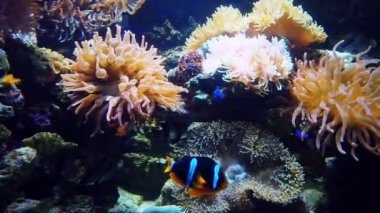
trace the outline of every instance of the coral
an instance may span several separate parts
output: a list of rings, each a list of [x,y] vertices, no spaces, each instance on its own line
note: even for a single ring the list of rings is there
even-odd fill
[[[268,86],[269,82],[273,82],[276,86],[278,90],[282,88],[280,80],[287,79],[288,76],[293,66],[289,52],[283,39],[272,38],[272,40],[268,40],[265,36],[261,35],[251,38],[246,37],[244,34],[238,34],[233,37],[221,36],[211,39],[205,44],[208,48],[203,64],[204,72],[209,73],[213,73],[220,67],[225,67],[229,71],[224,78],[226,81],[230,81],[242,83],[247,88],[253,89],[255,91],[260,94],[265,94],[269,91]]]
[[[188,193],[181,191],[183,192],[177,192],[176,197],[177,201],[177,205],[181,206],[182,207],[182,211],[187,212],[217,212],[219,213],[230,212],[230,208],[229,204],[220,193],[214,196],[206,197],[191,198],[186,194]]]
[[[224,6],[220,6],[215,11],[211,18],[208,18],[206,23],[194,30],[186,42],[185,51],[189,52],[194,51],[201,47],[205,42],[214,37],[225,34],[229,35],[233,35],[237,33],[246,31],[248,28],[248,23],[246,17],[242,15],[240,11],[236,9],[231,6],[228,7]]]
[[[101,1],[97,7],[100,8],[104,7],[108,8],[112,8],[119,11],[126,12],[131,15],[135,14],[135,12],[137,12],[145,2],[145,0],[103,0],[105,1]]]
[[[185,37],[186,30],[179,28],[175,27],[169,19],[165,19],[165,21],[160,25],[153,26],[152,30],[146,34],[147,39],[148,39],[153,43],[155,43],[157,47],[159,47],[161,51],[168,50],[173,49],[171,48],[180,47],[177,45],[184,42],[186,38]],[[191,26],[185,25],[184,25],[187,29],[192,27]],[[182,50],[182,46],[180,49]]]
[[[163,59],[156,54],[157,49],[148,46],[143,37],[140,46],[136,40],[135,35],[128,31],[124,33],[124,38],[121,34],[121,27],[117,26],[116,36],[112,37],[110,28],[108,29],[106,37],[104,39],[97,34],[94,35],[92,40],[82,42],[82,48],[77,42],[75,51],[76,59],[71,70],[75,73],[61,74],[62,79],[59,85],[63,86],[63,91],[71,93],[70,96],[74,102],[70,107],[76,107],[75,114],[86,111],[85,120],[92,114],[97,114],[97,126],[94,133],[101,131],[100,126],[101,121],[104,114],[108,123],[114,123],[121,127],[126,122],[140,118],[149,118],[157,105],[165,109],[176,110],[180,109],[181,98],[179,93],[187,91],[184,88],[176,86],[168,81],[166,76],[166,72],[161,64]]]
[[[248,21],[250,24],[251,33],[256,34],[260,33],[269,36],[283,36],[289,39],[290,42],[298,47],[304,47],[311,43],[316,42],[322,43],[326,40],[327,36],[323,28],[313,21],[312,17],[299,6],[297,7],[293,5],[293,0],[261,0],[254,3],[253,10],[248,16]]]
[[[14,111],[12,106],[2,105],[4,104],[0,103],[0,119],[12,117],[14,116]]]
[[[6,73],[10,70],[10,66],[8,61],[6,52],[4,50],[0,49],[0,69],[1,73],[0,74]]]
[[[118,191],[119,197],[116,204],[115,205],[110,211],[113,212],[138,212],[138,206],[142,203],[143,199],[143,197],[142,196],[133,194],[119,187],[118,186]]]
[[[23,198],[19,198],[14,201],[8,206],[7,207],[5,211],[6,212],[10,213],[11,212],[40,212],[42,211],[41,204],[42,204],[41,201],[30,199]]]
[[[14,78],[12,74],[11,74],[4,76],[0,81],[0,103],[11,107],[18,108],[22,108],[24,105],[24,98],[21,92],[21,90],[16,87],[16,84],[20,82],[20,79],[16,78]]]
[[[313,212],[318,211],[316,210],[322,207],[322,206],[326,206],[327,202],[326,201],[326,192],[322,191],[312,188],[306,188],[302,193],[300,197],[305,204],[305,206],[308,212]]]
[[[0,141],[2,141],[6,140],[10,138],[12,133],[5,125],[1,124],[0,125]]]
[[[33,125],[39,128],[46,128],[50,126],[51,126],[52,122],[51,121],[51,117],[52,113],[48,111],[46,112],[32,112],[28,113],[28,117],[29,117]]]
[[[19,32],[17,31],[27,32],[32,30],[37,26],[37,22],[38,12],[37,8],[36,0],[25,0],[21,1],[5,0],[0,1],[0,34],[6,34],[12,32]]]
[[[191,78],[197,75],[203,71],[203,65],[202,67],[203,57],[198,52],[195,51],[186,53],[183,56],[182,55],[178,62],[178,69],[177,73],[178,77],[177,77],[180,82],[186,82]]]
[[[346,154],[342,145],[347,145],[351,147],[351,154],[354,159],[358,160],[355,151],[359,144],[375,155],[380,156],[380,144],[379,140],[380,134],[380,67],[369,65],[380,60],[365,60],[361,59],[362,55],[366,54],[370,49],[357,54],[354,62],[348,62],[345,57],[339,56],[336,52],[336,48],[343,42],[339,42],[333,49],[333,55],[327,54],[320,58],[318,63],[306,60],[306,54],[304,60],[297,60],[298,69],[297,74],[292,81],[292,90],[293,94],[299,102],[298,107],[294,110],[292,120],[293,125],[296,126],[296,118],[301,115],[302,120],[307,119],[308,123],[302,132],[301,138],[313,127],[319,126],[316,142],[318,150],[323,142],[324,145],[329,142],[334,140],[339,153]]]
[[[26,172],[26,167],[28,167],[37,156],[37,152],[33,148],[27,147],[24,147],[13,150],[4,156],[1,162],[0,173],[0,180],[4,179],[5,178],[10,178],[14,175],[18,175],[21,173]]]
[[[63,73],[68,73],[71,69],[71,65],[72,61],[66,58],[61,54],[57,52],[50,49],[44,48],[36,48],[36,50],[35,51],[37,56],[41,58],[42,61],[48,61],[49,66],[52,71],[56,74]]]
[[[217,121],[206,123],[193,123],[175,148],[175,152],[180,156],[185,155],[195,155],[206,156],[219,160],[222,167],[228,167],[227,171],[231,171],[226,175],[233,179],[225,191],[221,192],[220,197],[228,203],[230,209],[237,210],[254,206],[253,198],[265,200],[270,202],[286,204],[291,202],[299,196],[304,182],[303,170],[301,166],[283,145],[279,139],[256,126],[249,123],[241,122],[230,122]],[[196,201],[192,200],[194,206],[201,205],[204,201],[200,200]],[[230,162],[240,162],[240,170],[233,164]]]
[[[88,33],[92,33],[97,31],[100,29],[122,21],[122,15],[125,11],[132,15],[141,7],[145,0],[104,0],[100,1],[96,0],[40,0],[41,16],[39,23],[40,23],[39,32],[41,34],[47,35],[52,33],[53,35],[58,34],[59,36],[58,41],[63,42],[73,39],[76,36],[84,37]]]
[[[143,212],[146,213],[178,213],[182,210],[181,209],[179,206],[171,205],[168,205],[164,206],[152,206],[144,209]]]
[[[22,142],[35,149],[39,155],[44,156],[50,155],[54,154],[63,149],[69,149],[77,146],[76,144],[69,142],[64,141],[64,139],[59,135],[55,133],[47,132],[39,132],[32,136],[23,140]]]

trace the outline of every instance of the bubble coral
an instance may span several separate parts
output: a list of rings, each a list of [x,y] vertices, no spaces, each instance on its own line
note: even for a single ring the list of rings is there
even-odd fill
[[[220,6],[215,11],[211,18],[208,18],[206,23],[199,27],[194,30],[186,42],[185,51],[189,52],[190,51],[194,51],[201,47],[205,42],[214,37],[225,34],[229,35],[233,35],[240,32],[243,32],[248,29],[248,24],[245,16],[243,16],[239,10],[232,7]]]
[[[337,54],[336,49],[341,42],[339,42],[333,49],[333,55],[326,54],[316,63],[305,59],[297,61],[298,70],[296,75],[292,82],[292,91],[294,95],[299,102],[298,106],[293,113],[292,122],[296,126],[296,118],[301,115],[302,120],[307,118],[308,124],[302,131],[302,136],[309,130],[316,126],[320,126],[316,138],[316,145],[319,150],[321,141],[324,145],[335,138],[335,143],[338,150],[341,154],[346,154],[342,146],[344,144],[351,146],[351,154],[354,159],[358,160],[355,151],[359,144],[375,155],[380,156],[380,144],[379,140],[380,134],[380,67],[372,66],[373,62],[379,62],[379,60],[367,60],[361,59],[362,55],[366,54],[370,49],[357,54],[355,62],[347,62],[347,58]]]
[[[301,6],[295,7],[292,0],[261,0],[254,3],[253,11],[248,16],[248,20],[251,33],[256,34],[260,33],[269,36],[283,36],[290,40],[291,43],[299,47],[303,47],[315,42],[323,42],[326,40],[327,36],[323,28],[313,21],[311,16],[303,10]]]
[[[205,44],[208,48],[205,59],[203,64],[204,72],[215,72],[219,67],[223,66],[227,68],[229,72],[227,74],[224,79],[228,81],[243,83],[246,88],[254,89],[253,90],[260,94],[266,94],[268,91],[268,83],[272,82],[276,85],[277,89],[281,89],[282,87],[280,80],[287,79],[293,65],[291,58],[284,40],[275,38],[268,40],[265,36],[261,35],[251,38],[246,37],[244,34],[238,34],[232,37],[224,36],[220,36],[212,39]]]
[[[91,114],[97,113],[97,126],[94,133],[101,131],[100,126],[103,115],[108,123],[114,123],[122,126],[127,121],[150,117],[154,110],[156,105],[166,109],[175,110],[180,109],[181,98],[179,93],[187,91],[183,88],[175,85],[169,82],[166,76],[166,72],[161,64],[164,60],[157,53],[157,49],[149,46],[142,37],[141,44],[138,44],[134,34],[129,31],[125,32],[123,38],[121,34],[121,27],[117,26],[116,36],[113,37],[109,28],[104,39],[96,33],[91,40],[81,42],[82,45],[76,42],[76,48],[74,52],[77,60],[73,62],[72,69],[73,73],[61,74],[62,79],[59,85],[63,86],[63,91],[72,93],[69,95],[74,102],[70,107],[76,107],[75,114],[86,111],[85,116],[85,122]]]

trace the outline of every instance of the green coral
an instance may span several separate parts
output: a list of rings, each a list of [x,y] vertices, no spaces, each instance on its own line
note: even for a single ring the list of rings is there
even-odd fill
[[[6,140],[10,138],[12,133],[11,132],[5,125],[1,124],[0,125],[0,141],[2,141]]]
[[[144,172],[149,173],[150,173],[153,167],[157,167],[157,166],[161,167],[162,163],[162,159],[138,153],[126,153],[128,154],[124,154],[123,156],[126,161],[131,161],[132,166],[133,165],[140,170],[144,170]]]
[[[32,136],[23,140],[23,144],[24,143],[33,148],[37,150],[37,152],[41,155],[50,155],[55,153],[61,150],[68,149],[78,146],[76,144],[71,142],[67,142],[59,135],[55,133],[47,132],[39,132]]]
[[[162,129],[162,124],[163,122],[155,118],[151,118],[140,122],[137,122],[132,128],[130,136],[131,142],[135,147],[146,148],[151,148],[152,137],[153,139],[154,137],[154,132],[163,130]]]

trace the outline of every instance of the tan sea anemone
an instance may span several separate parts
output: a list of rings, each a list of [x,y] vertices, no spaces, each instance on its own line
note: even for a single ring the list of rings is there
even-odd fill
[[[254,34],[260,33],[269,36],[283,36],[289,39],[290,42],[298,47],[304,47],[311,43],[318,42],[320,43],[326,40],[327,36],[323,28],[313,21],[312,17],[299,6],[294,6],[292,0],[261,0],[253,4],[254,5],[252,13],[247,16],[250,24],[250,31]]]
[[[293,68],[293,64],[288,49],[284,40],[273,37],[270,41],[266,36],[260,35],[252,37],[253,38],[247,37],[243,34],[238,34],[232,37],[222,35],[214,38],[207,42],[208,52],[203,63],[203,72],[208,73],[214,73],[218,68],[223,67],[228,69],[227,73],[224,77],[224,81],[240,83],[246,87],[244,88],[251,89],[261,95],[265,95],[270,91],[269,86],[271,84],[275,85],[278,90],[282,90],[282,81],[287,79],[289,74]]]
[[[97,114],[97,127],[94,133],[101,131],[100,126],[101,120],[105,116],[107,122],[111,124],[115,123],[120,126],[125,125],[126,122],[140,118],[149,118],[157,105],[165,109],[175,110],[180,109],[181,98],[179,93],[187,91],[183,88],[175,85],[169,82],[166,76],[166,72],[161,64],[164,60],[157,53],[157,49],[148,46],[143,37],[140,45],[136,40],[135,35],[129,31],[125,32],[123,38],[121,32],[121,27],[117,25],[117,31],[114,38],[109,28],[104,39],[96,33],[91,40],[76,43],[76,48],[74,52],[77,60],[73,62],[72,69],[73,73],[61,74],[62,79],[59,85],[63,86],[63,91],[72,93],[70,95],[74,102],[70,107],[76,107],[75,114],[86,111],[85,120],[92,114]]]
[[[203,43],[214,37],[225,34],[229,35],[233,35],[237,33],[246,31],[248,28],[248,23],[246,17],[242,15],[240,11],[236,9],[231,6],[227,7],[228,6],[220,6],[215,11],[211,18],[208,18],[206,23],[194,30],[186,42],[185,51],[189,52],[194,51],[201,47]]]
[[[378,62],[378,60],[362,60],[361,56],[369,51],[369,49],[356,55],[356,60],[353,62],[348,62],[346,57],[341,56],[337,54],[336,49],[340,42],[334,47],[332,54],[323,56],[317,64],[312,61],[302,60],[297,61],[298,70],[296,75],[292,82],[292,91],[294,95],[300,103],[293,113],[292,124],[296,125],[296,119],[300,114],[303,119],[307,119],[309,124],[303,129],[302,136],[309,130],[315,126],[319,126],[319,130],[317,134],[316,141],[318,149],[321,143],[325,144],[330,141],[335,137],[335,144],[340,153],[345,154],[342,144],[348,144],[351,148],[351,155],[358,161],[355,151],[359,143],[360,144],[375,155],[380,156],[380,144],[379,140],[380,134],[380,67],[369,66],[371,63]]]

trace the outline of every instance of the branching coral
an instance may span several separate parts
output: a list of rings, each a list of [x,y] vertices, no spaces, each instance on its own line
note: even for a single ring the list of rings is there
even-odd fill
[[[74,73],[62,74],[62,80],[59,84],[63,86],[65,92],[71,92],[70,97],[75,101],[71,106],[76,108],[75,113],[86,111],[85,118],[86,121],[91,114],[97,114],[97,126],[95,133],[100,131],[100,123],[104,114],[108,123],[115,123],[122,127],[126,121],[150,117],[156,105],[166,109],[176,110],[180,108],[181,99],[179,93],[186,91],[184,88],[174,85],[167,81],[166,72],[161,64],[164,60],[157,54],[157,49],[148,46],[143,37],[140,45],[138,44],[134,34],[130,32],[125,32],[123,38],[121,32],[121,27],[117,25],[117,31],[115,37],[113,37],[109,28],[104,39],[96,33],[91,40],[76,44],[76,48],[74,52],[76,56],[76,60],[73,64],[72,69]]]
[[[1,0],[0,5],[0,35],[4,33],[15,32],[20,31],[27,32],[34,29],[37,25],[37,21],[38,13],[37,7],[36,0],[25,0],[21,1],[7,0]]]
[[[292,90],[294,95],[300,103],[293,113],[292,124],[296,125],[296,119],[300,114],[302,119],[307,119],[309,124],[303,129],[302,136],[313,127],[320,126],[316,139],[316,144],[319,149],[321,142],[325,144],[335,138],[335,144],[340,153],[345,154],[342,144],[346,144],[351,146],[351,155],[357,160],[355,153],[356,149],[359,143],[373,154],[380,156],[380,144],[379,140],[380,134],[380,67],[369,66],[371,63],[378,62],[378,60],[364,60],[360,58],[370,49],[356,55],[356,60],[353,62],[347,62],[346,58],[337,54],[336,49],[341,42],[340,42],[333,48],[333,54],[323,56],[318,63],[312,61],[302,60],[297,61],[298,70],[296,75],[292,82],[293,85]]]
[[[236,210],[242,205],[247,206],[252,205],[250,197],[261,199],[272,202],[285,204],[290,202],[297,197],[301,191],[304,181],[303,170],[300,164],[296,160],[282,144],[279,139],[261,129],[257,126],[243,122],[229,122],[217,121],[218,122],[200,123],[193,123],[181,140],[176,150],[181,155],[200,155],[207,156],[220,160],[222,167],[231,166],[231,162],[233,163],[238,162],[246,171],[246,177],[240,178],[229,184],[228,188],[214,199],[222,199],[228,202],[230,209]],[[190,201],[196,206],[196,202],[203,203],[202,199]]]
[[[226,67],[229,71],[225,78],[228,81],[244,83],[245,87],[253,89],[260,94],[264,94],[268,92],[268,83],[272,82],[277,86],[277,90],[282,88],[280,80],[287,78],[293,66],[291,59],[284,40],[275,38],[269,40],[264,36],[261,35],[253,38],[247,38],[244,34],[239,34],[232,37],[224,36],[220,36],[212,39],[206,43],[208,50],[203,64],[204,68],[204,72],[215,72],[218,68],[222,66]]]
[[[326,40],[327,36],[323,28],[313,21],[311,16],[303,10],[301,6],[295,7],[292,0],[261,0],[253,4],[254,5],[252,13],[248,15],[251,30],[253,34],[262,33],[269,36],[283,36],[289,39],[294,44],[299,47],[302,47],[314,42],[323,42]]]
[[[240,11],[236,9],[231,6],[227,7],[222,5],[221,7],[217,8],[215,12],[212,17],[207,19],[207,21],[204,25],[200,26],[196,29],[195,29],[187,40],[186,43],[185,51],[194,51],[201,47],[205,42],[214,37],[225,34],[232,35],[241,32],[243,32],[248,29],[248,23],[246,17],[242,15]]]

